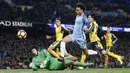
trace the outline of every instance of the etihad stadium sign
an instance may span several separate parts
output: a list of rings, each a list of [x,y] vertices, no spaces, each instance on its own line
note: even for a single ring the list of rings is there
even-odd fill
[[[28,22],[24,22],[14,21],[0,21],[0,26],[13,27],[32,27],[33,26],[32,23]]]

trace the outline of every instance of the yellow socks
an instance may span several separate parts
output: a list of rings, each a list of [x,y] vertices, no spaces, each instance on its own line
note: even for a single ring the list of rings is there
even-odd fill
[[[105,55],[105,61],[104,66],[107,67],[108,63],[108,55]]]
[[[86,59],[86,55],[82,52],[81,62],[80,60],[80,62],[84,63]]]
[[[55,52],[55,51],[51,49],[52,50],[48,50],[48,52],[52,54],[54,57],[59,58],[61,57]]]

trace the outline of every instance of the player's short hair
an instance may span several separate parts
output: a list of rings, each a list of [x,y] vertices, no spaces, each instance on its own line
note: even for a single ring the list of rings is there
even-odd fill
[[[37,50],[37,47],[36,46],[32,46],[31,48],[31,52],[34,48],[35,49]]]
[[[97,16],[93,13],[88,14],[96,21],[97,20]]]
[[[77,7],[81,8],[84,12],[86,10],[86,6],[82,3],[77,3],[76,6]]]
[[[31,52],[32,51],[37,50],[36,48],[32,48]]]
[[[108,26],[106,27],[110,29],[110,26]]]
[[[59,18],[54,19],[57,20],[61,21],[61,19]]]

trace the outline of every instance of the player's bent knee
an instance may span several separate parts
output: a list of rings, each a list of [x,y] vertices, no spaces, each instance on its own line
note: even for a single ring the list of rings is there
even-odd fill
[[[63,39],[60,41],[65,43],[66,41],[66,39]]]
[[[60,41],[62,42],[66,42],[67,38],[67,36]]]
[[[83,50],[84,54],[87,55],[88,55],[88,49],[86,48],[84,49]]]
[[[50,52],[48,51],[52,50],[52,48],[48,48],[47,51]]]
[[[46,50],[49,51],[53,49],[55,48],[51,46],[53,45],[49,46],[50,47]]]
[[[72,41],[72,38],[69,36],[67,36],[60,41],[66,43]]]

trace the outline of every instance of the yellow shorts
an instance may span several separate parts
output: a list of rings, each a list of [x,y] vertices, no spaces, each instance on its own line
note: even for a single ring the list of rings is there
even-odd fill
[[[109,51],[110,52],[112,46],[107,46],[106,49],[107,47],[106,51],[108,52]]]

